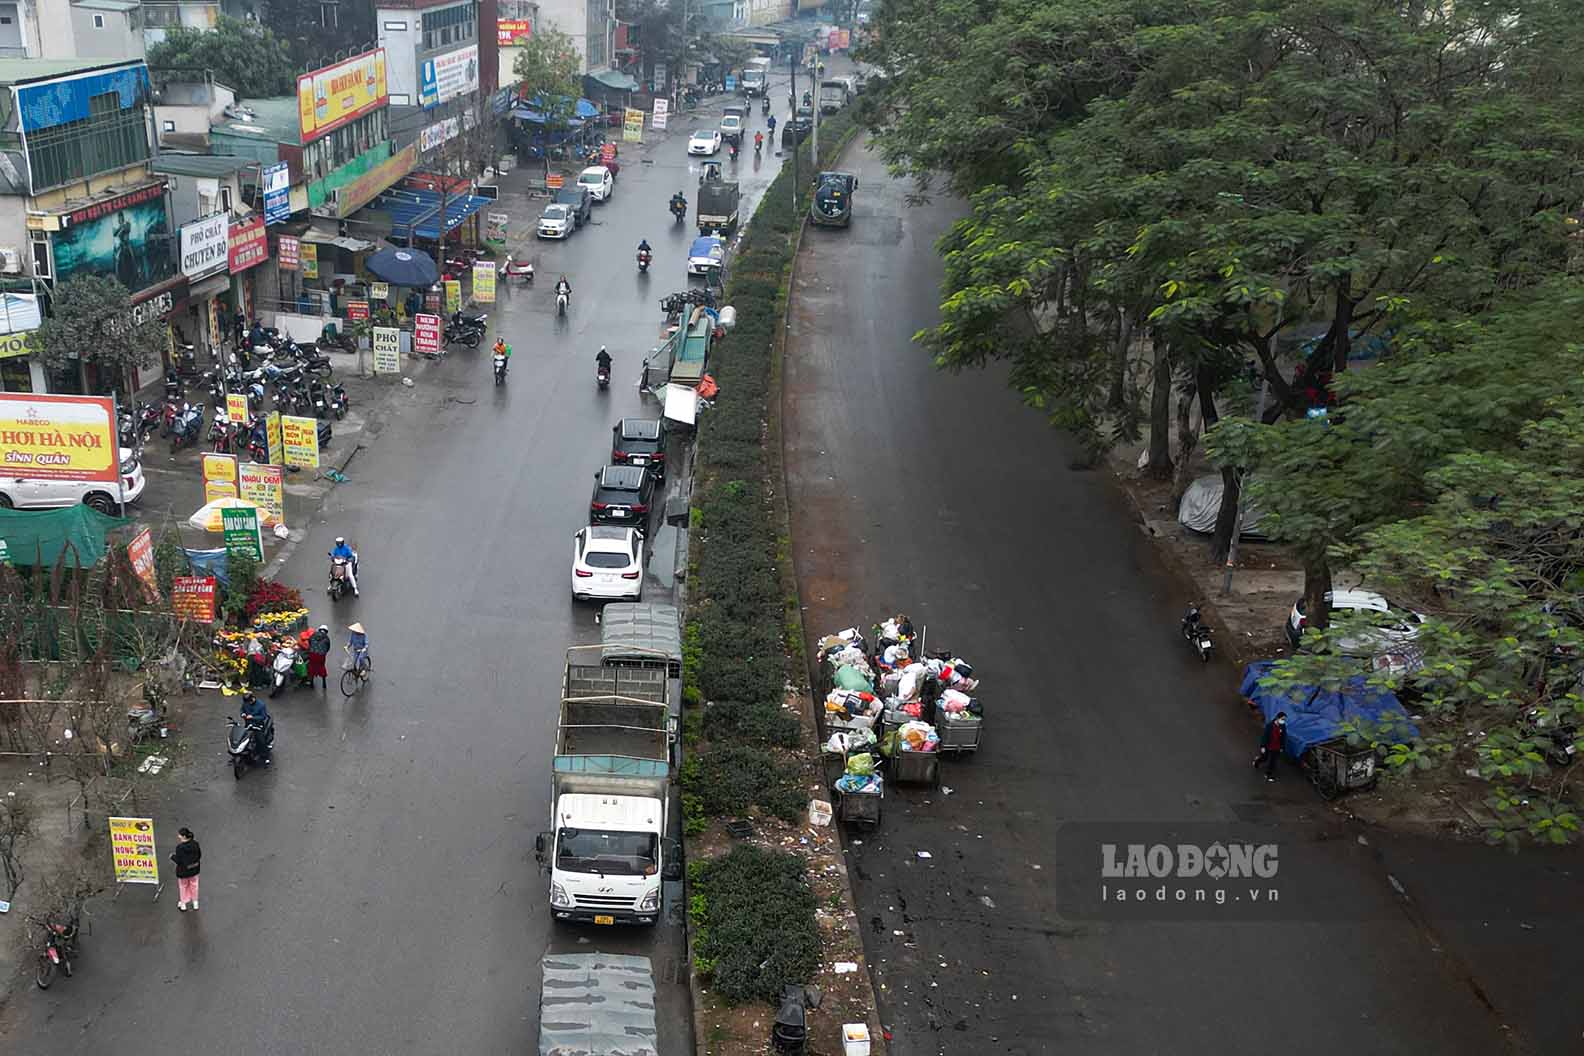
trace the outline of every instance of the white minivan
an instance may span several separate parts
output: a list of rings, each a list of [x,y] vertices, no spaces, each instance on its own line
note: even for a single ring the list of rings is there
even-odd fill
[[[119,450],[121,496],[117,495],[115,486],[99,481],[86,482],[0,475],[0,508],[31,509],[59,508],[83,503],[108,516],[124,512],[123,502],[130,504],[139,498],[146,484],[141,462],[134,450],[123,447]]]

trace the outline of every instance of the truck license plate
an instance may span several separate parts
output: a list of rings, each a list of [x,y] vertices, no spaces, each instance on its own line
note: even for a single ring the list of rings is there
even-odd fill
[[[597,925],[614,925],[615,921],[613,916],[605,915],[596,915],[593,922]]]

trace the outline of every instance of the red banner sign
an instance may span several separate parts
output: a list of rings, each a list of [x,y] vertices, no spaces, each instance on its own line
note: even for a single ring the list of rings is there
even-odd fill
[[[134,572],[141,583],[147,600],[154,603],[159,597],[153,546],[150,528],[146,526],[128,543],[128,556]]]
[[[179,617],[205,623],[212,623],[215,617],[216,581],[214,577],[180,576],[172,579],[171,611]]]
[[[439,316],[428,314],[417,314],[415,318],[414,350],[419,353],[438,354],[441,347],[441,320]]]
[[[236,274],[253,267],[268,259],[268,245],[263,214],[254,214],[244,219],[235,221],[229,225],[228,242],[228,269],[231,274]]]
[[[296,237],[286,236],[281,236],[278,241],[278,265],[280,269],[296,271],[300,269],[300,243]]]
[[[532,31],[532,24],[529,20],[515,19],[497,19],[498,45],[504,47],[514,46],[518,43],[531,37]]]
[[[346,318],[350,321],[367,321],[371,315],[368,300],[351,300],[346,302]]]

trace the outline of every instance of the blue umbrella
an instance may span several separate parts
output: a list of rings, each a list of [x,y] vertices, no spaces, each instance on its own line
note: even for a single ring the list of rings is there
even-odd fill
[[[435,284],[440,276],[432,257],[406,249],[385,248],[371,255],[365,262],[366,269],[378,279],[393,286],[426,288]]]

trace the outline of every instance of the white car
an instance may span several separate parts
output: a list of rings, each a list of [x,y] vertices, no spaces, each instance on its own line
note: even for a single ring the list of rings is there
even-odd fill
[[[588,190],[593,200],[597,202],[604,202],[608,200],[613,191],[614,180],[609,170],[604,165],[585,168],[579,175],[577,183]]]
[[[137,500],[147,484],[137,452],[124,447],[119,449],[120,497],[115,486],[104,482],[86,482],[30,477],[0,476],[0,508],[33,509],[61,508],[83,503],[104,514],[113,515],[125,512],[122,502],[129,504]]]
[[[1410,673],[1422,665],[1422,659],[1414,641],[1421,632],[1425,619],[1423,615],[1393,604],[1380,594],[1366,590],[1337,590],[1327,595],[1333,615],[1376,614],[1379,626],[1337,643],[1342,654],[1370,659],[1376,669],[1388,669],[1395,673]],[[1298,647],[1307,623],[1304,598],[1300,597],[1293,605],[1285,628],[1287,636],[1294,649]]]
[[[595,525],[579,529],[574,536],[574,556],[572,574],[572,595],[575,600],[640,600],[642,589],[643,534],[638,528],[606,525]]]
[[[562,239],[569,237],[575,227],[575,221],[571,210],[567,205],[551,204],[546,206],[538,221],[537,230],[538,237]]]
[[[716,155],[721,148],[722,138],[719,130],[700,130],[693,133],[688,143],[688,155]]]

